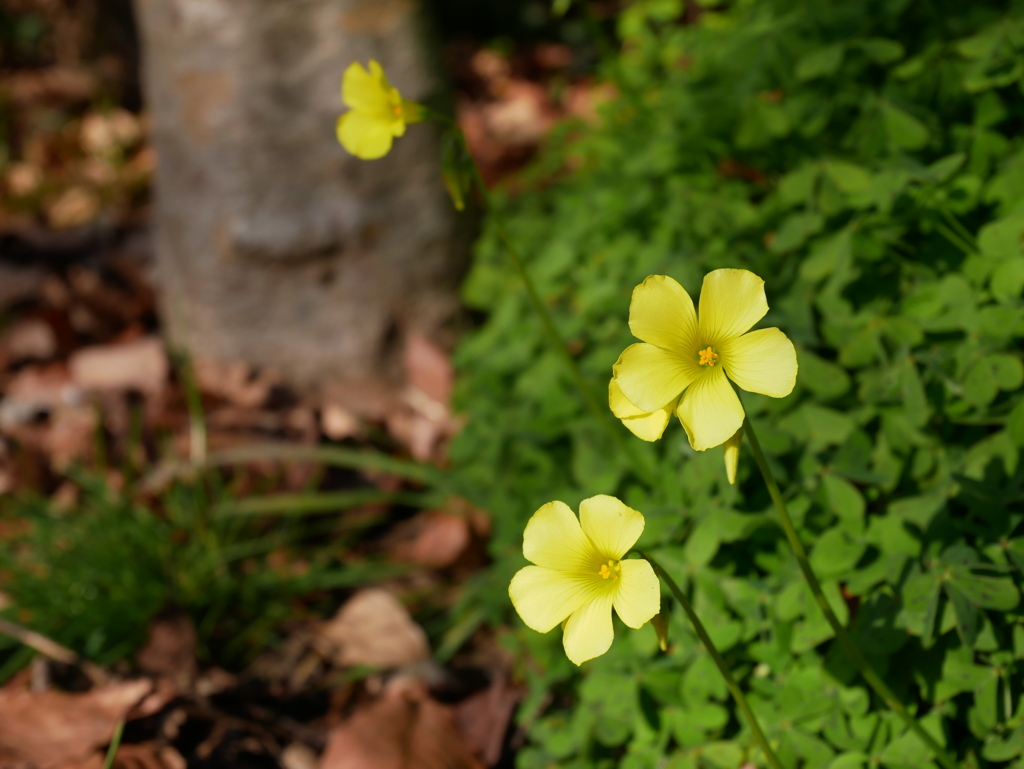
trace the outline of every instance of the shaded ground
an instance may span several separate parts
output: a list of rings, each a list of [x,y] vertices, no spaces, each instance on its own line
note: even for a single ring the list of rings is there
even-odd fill
[[[476,622],[459,628],[447,619],[465,580],[487,565],[488,515],[449,495],[420,464],[444,466],[446,442],[464,419],[449,410],[453,373],[446,354],[425,340],[412,339],[405,354],[408,387],[383,404],[372,393],[309,401],[294,394],[275,373],[181,358],[165,348],[155,310],[148,237],[150,179],[155,163],[138,97],[134,38],[119,19],[128,6],[110,5],[98,18],[91,4],[23,0],[0,12],[0,88],[4,101],[0,261],[0,539],[8,555],[0,568],[0,767],[99,767],[120,723],[125,727],[115,767],[472,767],[509,765],[518,739],[511,719],[520,694],[497,630]],[[591,82],[572,47],[540,42],[505,55],[465,38],[449,44],[460,122],[489,183],[511,183],[551,128],[566,116],[590,117],[609,93]],[[107,618],[89,607],[115,605],[75,591],[89,580],[82,551],[103,568],[122,558],[128,571],[110,570],[112,590],[126,586],[135,534],[174,542],[162,567],[174,585],[147,591],[134,584],[125,590],[131,609],[147,619],[131,652],[102,636]],[[264,606],[244,585],[270,572],[276,606]],[[188,560],[211,549],[210,541],[242,552],[208,567]],[[202,492],[201,518],[183,520],[178,497]],[[110,550],[95,533],[110,525],[126,539]]]

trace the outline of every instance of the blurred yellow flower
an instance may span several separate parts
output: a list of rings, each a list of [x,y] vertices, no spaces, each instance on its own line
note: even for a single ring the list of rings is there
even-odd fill
[[[510,600],[526,625],[544,634],[564,622],[563,645],[569,660],[579,665],[606,652],[613,641],[612,607],[628,627],[640,628],[660,611],[660,586],[652,567],[645,559],[622,559],[642,533],[645,524],[643,515],[612,496],[598,495],[581,502],[579,520],[566,504],[558,501],[547,503],[535,512],[524,531],[523,555],[535,565],[523,567],[513,578],[509,588]]]
[[[408,124],[422,120],[422,108],[416,103],[403,99],[399,91],[390,84],[380,64],[371,59],[368,70],[357,62],[351,63],[344,73],[342,85],[342,100],[350,109],[337,120],[337,139],[347,151],[365,161],[385,156],[391,148],[394,138],[402,136]]]
[[[650,441],[659,439],[672,412],[676,413],[685,428],[692,448],[701,451],[723,444],[740,430],[745,413],[729,380],[745,390],[775,397],[788,396],[795,384],[797,364],[794,344],[777,328],[748,331],[768,310],[763,280],[745,269],[719,269],[705,275],[697,313],[689,294],[672,277],[652,275],[634,289],[630,307],[629,328],[643,342],[627,347],[614,366],[609,395],[610,409],[638,437]]]

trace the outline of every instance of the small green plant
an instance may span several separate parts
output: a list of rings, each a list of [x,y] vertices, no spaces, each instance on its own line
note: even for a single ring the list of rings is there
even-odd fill
[[[68,509],[59,509],[47,499],[29,497],[8,500],[0,512],[0,517],[21,533],[0,550],[0,573],[11,604],[5,615],[63,644],[88,659],[105,665],[130,656],[144,642],[149,622],[165,609],[185,612],[195,623],[203,657],[234,666],[275,642],[282,623],[300,616],[308,605],[317,610],[327,591],[366,583],[395,572],[396,568],[370,562],[345,562],[339,559],[344,537],[335,520],[315,520],[308,516],[376,500],[388,500],[388,495],[352,492],[275,495],[239,499],[217,470],[208,469],[171,482],[157,498],[144,503],[128,493],[116,492],[99,476],[82,471],[75,474],[79,499]],[[0,670],[1,678],[22,667],[33,652],[17,647],[12,639],[0,639],[9,654]],[[274,568],[267,561],[273,551],[295,551],[302,548],[303,568],[294,570]],[[337,450],[345,464],[376,464],[372,456]],[[340,535],[329,546],[320,545],[325,530]],[[277,448],[277,454],[289,455],[288,448]]]
[[[12,600],[10,616],[78,651],[81,655],[105,664],[126,656],[143,643],[148,620],[164,606],[169,590],[162,554],[172,529],[149,512],[120,499],[99,478],[89,478],[82,484],[82,507],[60,515],[46,499],[24,499],[5,504],[4,519],[25,527],[25,533],[0,551],[0,567],[5,575],[4,588]]]

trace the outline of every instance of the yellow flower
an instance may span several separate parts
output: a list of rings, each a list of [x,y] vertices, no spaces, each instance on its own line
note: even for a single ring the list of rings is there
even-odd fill
[[[635,435],[646,441],[655,441],[661,437],[670,419],[671,413],[676,409],[679,398],[674,399],[664,407],[656,412],[650,413],[643,413],[625,398],[614,376],[609,383],[609,405],[614,415]],[[726,473],[729,484],[734,486],[738,467],[739,452],[742,436],[742,427],[723,444]]]
[[[387,154],[393,144],[393,138],[402,136],[408,124],[422,120],[422,109],[418,104],[404,99],[396,88],[392,87],[378,62],[371,59],[368,72],[357,62],[353,62],[345,71],[342,84],[342,100],[351,109],[337,120],[337,139],[347,151],[364,160],[377,159]]]
[[[510,600],[526,625],[544,634],[564,622],[563,645],[569,660],[579,665],[606,652],[613,641],[612,607],[628,627],[640,628],[660,611],[660,586],[651,565],[644,559],[622,559],[642,533],[645,524],[643,515],[612,496],[600,495],[581,501],[579,521],[567,505],[558,501],[547,503],[535,512],[524,531],[523,555],[535,565],[524,567],[512,579],[509,589]]]
[[[625,397],[614,375],[609,384],[609,406],[614,415],[636,436],[646,441],[655,441],[661,437],[670,419],[671,414],[676,408],[679,398],[674,398],[662,408],[650,413],[644,412],[635,406]]]
[[[738,465],[739,454],[742,438],[742,428],[724,443],[724,456],[727,478],[730,485],[735,485]]]
[[[723,444],[740,430],[745,413],[729,380],[745,390],[775,397],[788,396],[795,384],[797,364],[794,344],[777,328],[748,331],[768,310],[763,280],[747,270],[719,269],[705,275],[697,314],[689,294],[670,276],[652,275],[634,289],[630,308],[629,329],[643,342],[629,346],[614,365],[609,394],[610,409],[635,435],[650,442],[661,437],[671,412],[675,412],[685,428],[692,448],[701,451]]]

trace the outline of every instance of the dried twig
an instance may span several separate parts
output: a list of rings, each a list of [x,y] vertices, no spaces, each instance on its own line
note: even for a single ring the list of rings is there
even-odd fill
[[[34,650],[47,658],[66,665],[78,666],[94,685],[106,683],[109,679],[105,671],[96,664],[82,658],[70,649],[37,632],[4,619],[0,619],[0,633],[14,638],[24,645]]]

